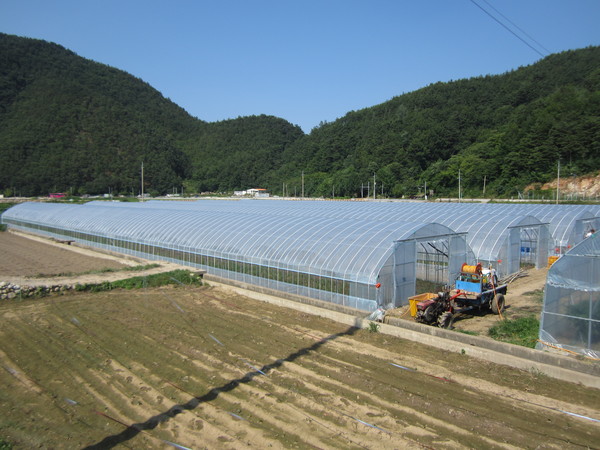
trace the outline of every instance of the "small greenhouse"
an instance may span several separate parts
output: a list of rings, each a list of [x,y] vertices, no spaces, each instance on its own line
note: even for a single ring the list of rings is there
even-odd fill
[[[473,263],[464,234],[457,233],[442,224],[404,221],[382,221],[302,215],[278,215],[263,211],[211,210],[182,205],[138,204],[123,204],[94,202],[83,205],[26,203],[15,206],[2,214],[2,222],[10,227],[62,239],[69,239],[91,246],[150,259],[165,260],[203,269],[217,276],[370,311],[380,306],[406,304],[408,297],[415,294],[417,277],[435,284],[447,284],[454,280],[464,262]]]
[[[549,271],[545,288],[543,307],[540,326],[540,342],[537,348],[557,347],[589,356],[595,358],[600,358],[600,233],[596,232],[571,249],[553,264]]]

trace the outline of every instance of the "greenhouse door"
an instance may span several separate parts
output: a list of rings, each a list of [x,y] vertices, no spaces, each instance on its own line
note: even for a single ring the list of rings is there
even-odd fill
[[[500,275],[503,276],[518,272],[523,264],[525,266],[529,265],[534,266],[538,269],[543,267],[547,264],[549,234],[547,224],[510,227],[508,242],[508,251],[505,269],[500,271]]]
[[[537,261],[538,228],[523,227],[520,232],[520,268],[526,268],[530,266],[535,266]]]
[[[396,241],[394,244],[394,250],[393,263],[394,261],[393,273],[394,289],[393,302],[395,306],[400,306],[408,304],[408,298],[415,295],[416,283],[416,247],[417,243],[413,240],[408,240],[404,241]]]
[[[448,282],[449,244],[448,237],[439,239],[423,240],[419,240],[417,244],[417,271],[416,275],[417,281],[417,292],[426,292],[428,291],[435,292],[439,291],[440,287]]]

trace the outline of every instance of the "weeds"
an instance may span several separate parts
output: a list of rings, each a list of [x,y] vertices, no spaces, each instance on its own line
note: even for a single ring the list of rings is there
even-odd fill
[[[533,316],[528,316],[515,319],[510,319],[499,323],[490,328],[488,332],[489,336],[496,340],[531,348],[534,348],[539,335],[539,320]]]
[[[140,276],[112,282],[105,282],[98,284],[92,284],[76,285],[76,291],[100,292],[115,289],[137,289],[151,287],[157,287],[174,284],[179,285],[203,285],[200,277],[186,270],[176,270],[168,272],[145,276]]]
[[[34,278],[41,278],[64,277],[68,277],[84,275],[97,274],[110,273],[117,272],[142,271],[160,267],[160,265],[156,263],[151,264],[134,266],[121,268],[117,269],[113,268],[107,268],[78,273],[68,272],[63,272],[56,274],[51,275],[40,273],[34,276]]]
[[[464,334],[476,336],[479,335],[479,332],[468,330],[455,329],[454,331],[456,331]]]
[[[543,302],[544,293],[543,289],[536,289],[536,290],[523,293],[524,296],[534,297],[533,298],[536,302],[541,303]]]
[[[2,438],[0,438],[0,450],[10,450],[12,449],[12,445],[8,442]]]
[[[531,367],[529,370],[530,373],[534,376],[538,378],[541,377],[546,377],[547,375],[539,369],[535,367]]]
[[[371,322],[370,321],[368,329],[370,331],[368,332],[375,333],[379,332],[380,326],[380,325],[375,322]]]

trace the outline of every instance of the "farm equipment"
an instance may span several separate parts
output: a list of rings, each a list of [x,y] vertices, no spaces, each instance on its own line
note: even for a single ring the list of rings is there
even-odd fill
[[[417,322],[438,326],[442,328],[450,328],[457,314],[463,313],[472,310],[477,310],[481,311],[490,310],[495,314],[500,314],[504,308],[507,284],[498,285],[498,280],[494,269],[483,269],[481,264],[473,265],[463,264],[461,271],[456,281],[454,288],[446,287],[443,291],[436,294],[430,293],[422,294],[409,299],[411,314]]]

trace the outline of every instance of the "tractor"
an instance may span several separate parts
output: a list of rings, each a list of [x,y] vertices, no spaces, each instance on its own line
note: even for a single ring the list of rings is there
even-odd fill
[[[455,282],[454,288],[445,287],[443,291],[436,294],[430,293],[423,294],[410,298],[411,312],[417,322],[438,326],[442,328],[451,328],[457,314],[463,313],[472,310],[477,310],[481,311],[490,310],[495,314],[501,314],[505,305],[505,297],[507,290],[507,284],[498,285],[498,280],[494,268],[483,269],[481,264],[473,265],[463,264],[460,273]]]

